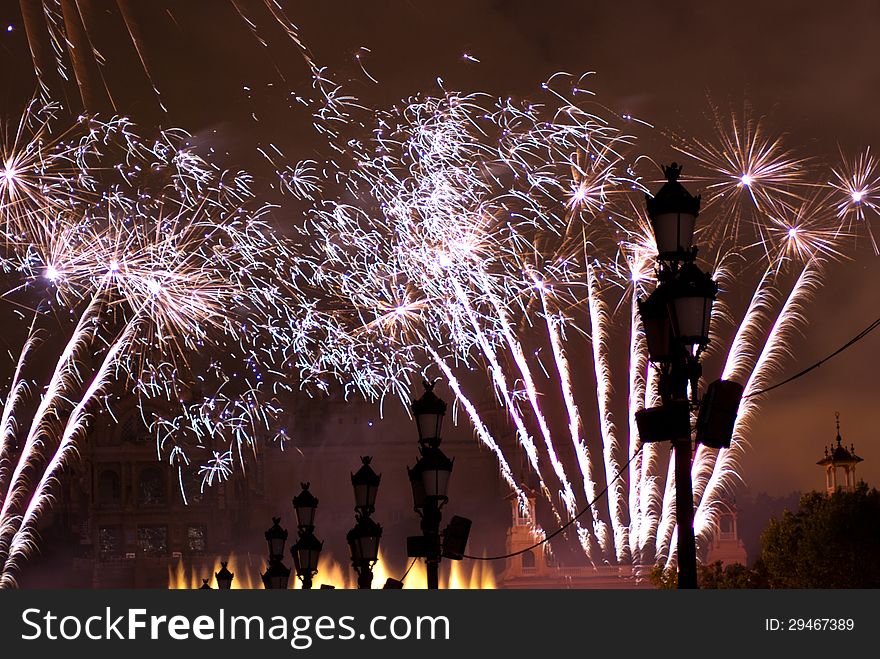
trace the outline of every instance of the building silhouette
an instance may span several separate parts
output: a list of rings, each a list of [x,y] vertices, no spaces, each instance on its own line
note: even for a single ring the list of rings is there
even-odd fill
[[[642,571],[630,565],[568,566],[559,564],[545,543],[537,545],[542,538],[532,524],[536,510],[536,497],[534,491],[526,489],[529,511],[521,510],[517,497],[510,497],[512,522],[507,534],[506,551],[513,555],[506,559],[505,566],[498,579],[498,588],[525,589],[587,589],[591,588],[610,589],[632,589],[653,588],[647,577],[649,570],[644,571],[644,577],[639,577]]]

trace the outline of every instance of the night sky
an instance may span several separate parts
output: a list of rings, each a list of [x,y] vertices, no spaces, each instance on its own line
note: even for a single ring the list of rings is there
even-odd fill
[[[531,0],[479,0],[435,2],[377,0],[306,3],[283,2],[317,61],[351,80],[352,91],[375,107],[421,91],[435,91],[439,76],[446,88],[529,98],[553,72],[595,72],[588,85],[609,108],[643,118],[658,127],[652,158],[664,163],[676,158],[661,135],[666,132],[702,138],[710,137],[709,102],[737,111],[747,102],[802,153],[836,163],[838,145],[850,156],[870,145],[880,148],[876,108],[880,106],[880,73],[875,46],[880,4],[867,0],[847,3],[741,0],[737,3],[675,2],[535,2]],[[162,113],[112,11],[114,3],[95,1],[96,40],[109,61],[104,71],[119,111],[144,124],[181,125],[244,167],[257,162],[254,143],[278,142],[291,156],[309,157],[315,138],[305,121],[291,122],[283,91],[308,88],[310,76],[297,51],[268,19],[260,26],[271,47],[262,48],[225,0],[189,0],[179,3],[141,2],[137,12],[151,71],[169,112]],[[822,487],[823,477],[815,463],[834,436],[834,412],[840,411],[843,436],[865,460],[858,472],[871,486],[880,484],[876,359],[880,338],[878,332],[806,377],[767,396],[757,416],[742,471],[749,491],[777,494]],[[854,259],[831,265],[824,287],[808,310],[804,337],[794,342],[783,375],[792,373],[833,351],[878,316],[880,263],[864,236],[853,252]],[[4,114],[15,117],[35,86],[17,1],[1,0],[0,21],[14,29],[0,33]],[[359,52],[376,85],[362,74],[353,57]]]

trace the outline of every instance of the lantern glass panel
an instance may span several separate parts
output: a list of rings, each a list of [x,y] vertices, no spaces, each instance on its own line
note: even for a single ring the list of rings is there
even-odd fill
[[[651,219],[659,255],[688,251],[692,248],[696,216],[686,213],[661,213]]]
[[[709,338],[709,326],[713,299],[708,297],[700,296],[685,296],[674,299],[670,308],[673,324],[673,329],[678,339],[686,345],[705,345]]]
[[[375,562],[378,558],[378,550],[380,537],[376,536],[362,536],[357,541],[359,548],[359,556],[361,561],[366,562]]]
[[[672,352],[672,330],[668,312],[662,315],[648,318],[643,318],[643,322],[647,346],[650,360],[654,362],[664,361],[668,360]]]
[[[445,498],[447,495],[449,480],[451,475],[451,471],[447,469],[427,468],[422,473],[422,479],[425,495],[431,497]]]
[[[269,550],[270,556],[283,556],[284,551],[284,547],[286,543],[286,538],[276,537],[268,540]]]
[[[353,485],[355,500],[355,507],[363,509],[374,509],[378,487],[364,483],[359,483],[354,485]]]
[[[311,574],[317,571],[320,554],[320,549],[299,549],[296,553],[297,564],[296,567],[298,572]]]
[[[316,507],[312,506],[302,506],[294,508],[297,515],[298,526],[303,527],[312,527],[315,525]]]
[[[418,466],[409,470],[409,476],[412,492],[414,508],[418,509],[424,507],[426,495],[425,486],[421,471]]]
[[[416,414],[416,419],[420,441],[425,442],[440,438],[440,433],[444,414],[428,413]]]

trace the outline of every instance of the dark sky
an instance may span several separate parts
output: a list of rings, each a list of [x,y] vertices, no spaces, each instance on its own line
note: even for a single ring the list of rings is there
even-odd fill
[[[536,2],[532,0],[459,1],[339,0],[332,2],[282,2],[318,61],[352,78],[354,93],[377,105],[435,87],[438,75],[448,88],[527,96],[537,93],[538,84],[557,71],[596,72],[589,85],[609,107],[645,118],[660,129],[707,138],[709,99],[724,107],[741,108],[746,99],[772,126],[789,134],[790,143],[805,154],[835,160],[838,145],[851,154],[871,144],[880,148],[876,110],[880,105],[880,78],[876,42],[880,4],[869,0],[842,3],[740,0],[734,4],[693,1],[640,2]],[[253,9],[272,46],[262,49],[224,0],[188,0],[184,3],[138,3],[137,16],[154,76],[170,112],[160,113],[113,13],[102,10],[115,4],[95,0],[96,39],[108,57],[107,76],[121,109],[141,122],[180,125],[245,159],[252,157],[255,140],[275,141],[298,156],[307,156],[311,138],[289,128],[288,117],[255,93],[250,99],[243,86],[256,90],[305,88],[309,76],[299,56],[253,0],[243,4]],[[860,473],[872,486],[880,484],[876,358],[880,345],[880,331],[810,375],[767,396],[751,432],[752,446],[742,468],[749,490],[776,493],[820,487],[823,478],[815,462],[834,435],[834,411],[840,411],[844,437],[866,459]],[[826,285],[808,311],[804,336],[791,345],[794,358],[786,364],[783,375],[798,370],[835,349],[878,316],[880,261],[862,240],[852,260],[829,267]],[[34,88],[17,2],[2,0],[0,18],[16,28],[0,34],[0,51],[6,58],[0,79],[5,88],[4,110],[13,112]],[[359,72],[352,57],[359,47],[366,47],[365,66],[382,84],[374,85]],[[673,158],[660,139],[652,157],[661,162]],[[259,126],[249,117],[257,109]],[[464,60],[466,52],[481,63]],[[170,17],[162,8],[175,6]]]

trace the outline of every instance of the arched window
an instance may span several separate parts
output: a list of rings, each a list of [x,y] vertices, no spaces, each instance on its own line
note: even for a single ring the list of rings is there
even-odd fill
[[[100,472],[97,485],[98,503],[102,505],[119,505],[121,501],[121,483],[119,475],[115,470],[108,469]]]
[[[163,504],[165,501],[165,493],[163,473],[158,467],[149,467],[141,470],[138,482],[138,504],[152,505]]]
[[[521,563],[523,571],[534,571],[536,566],[536,561],[535,556],[533,551],[527,551],[521,555]]]

